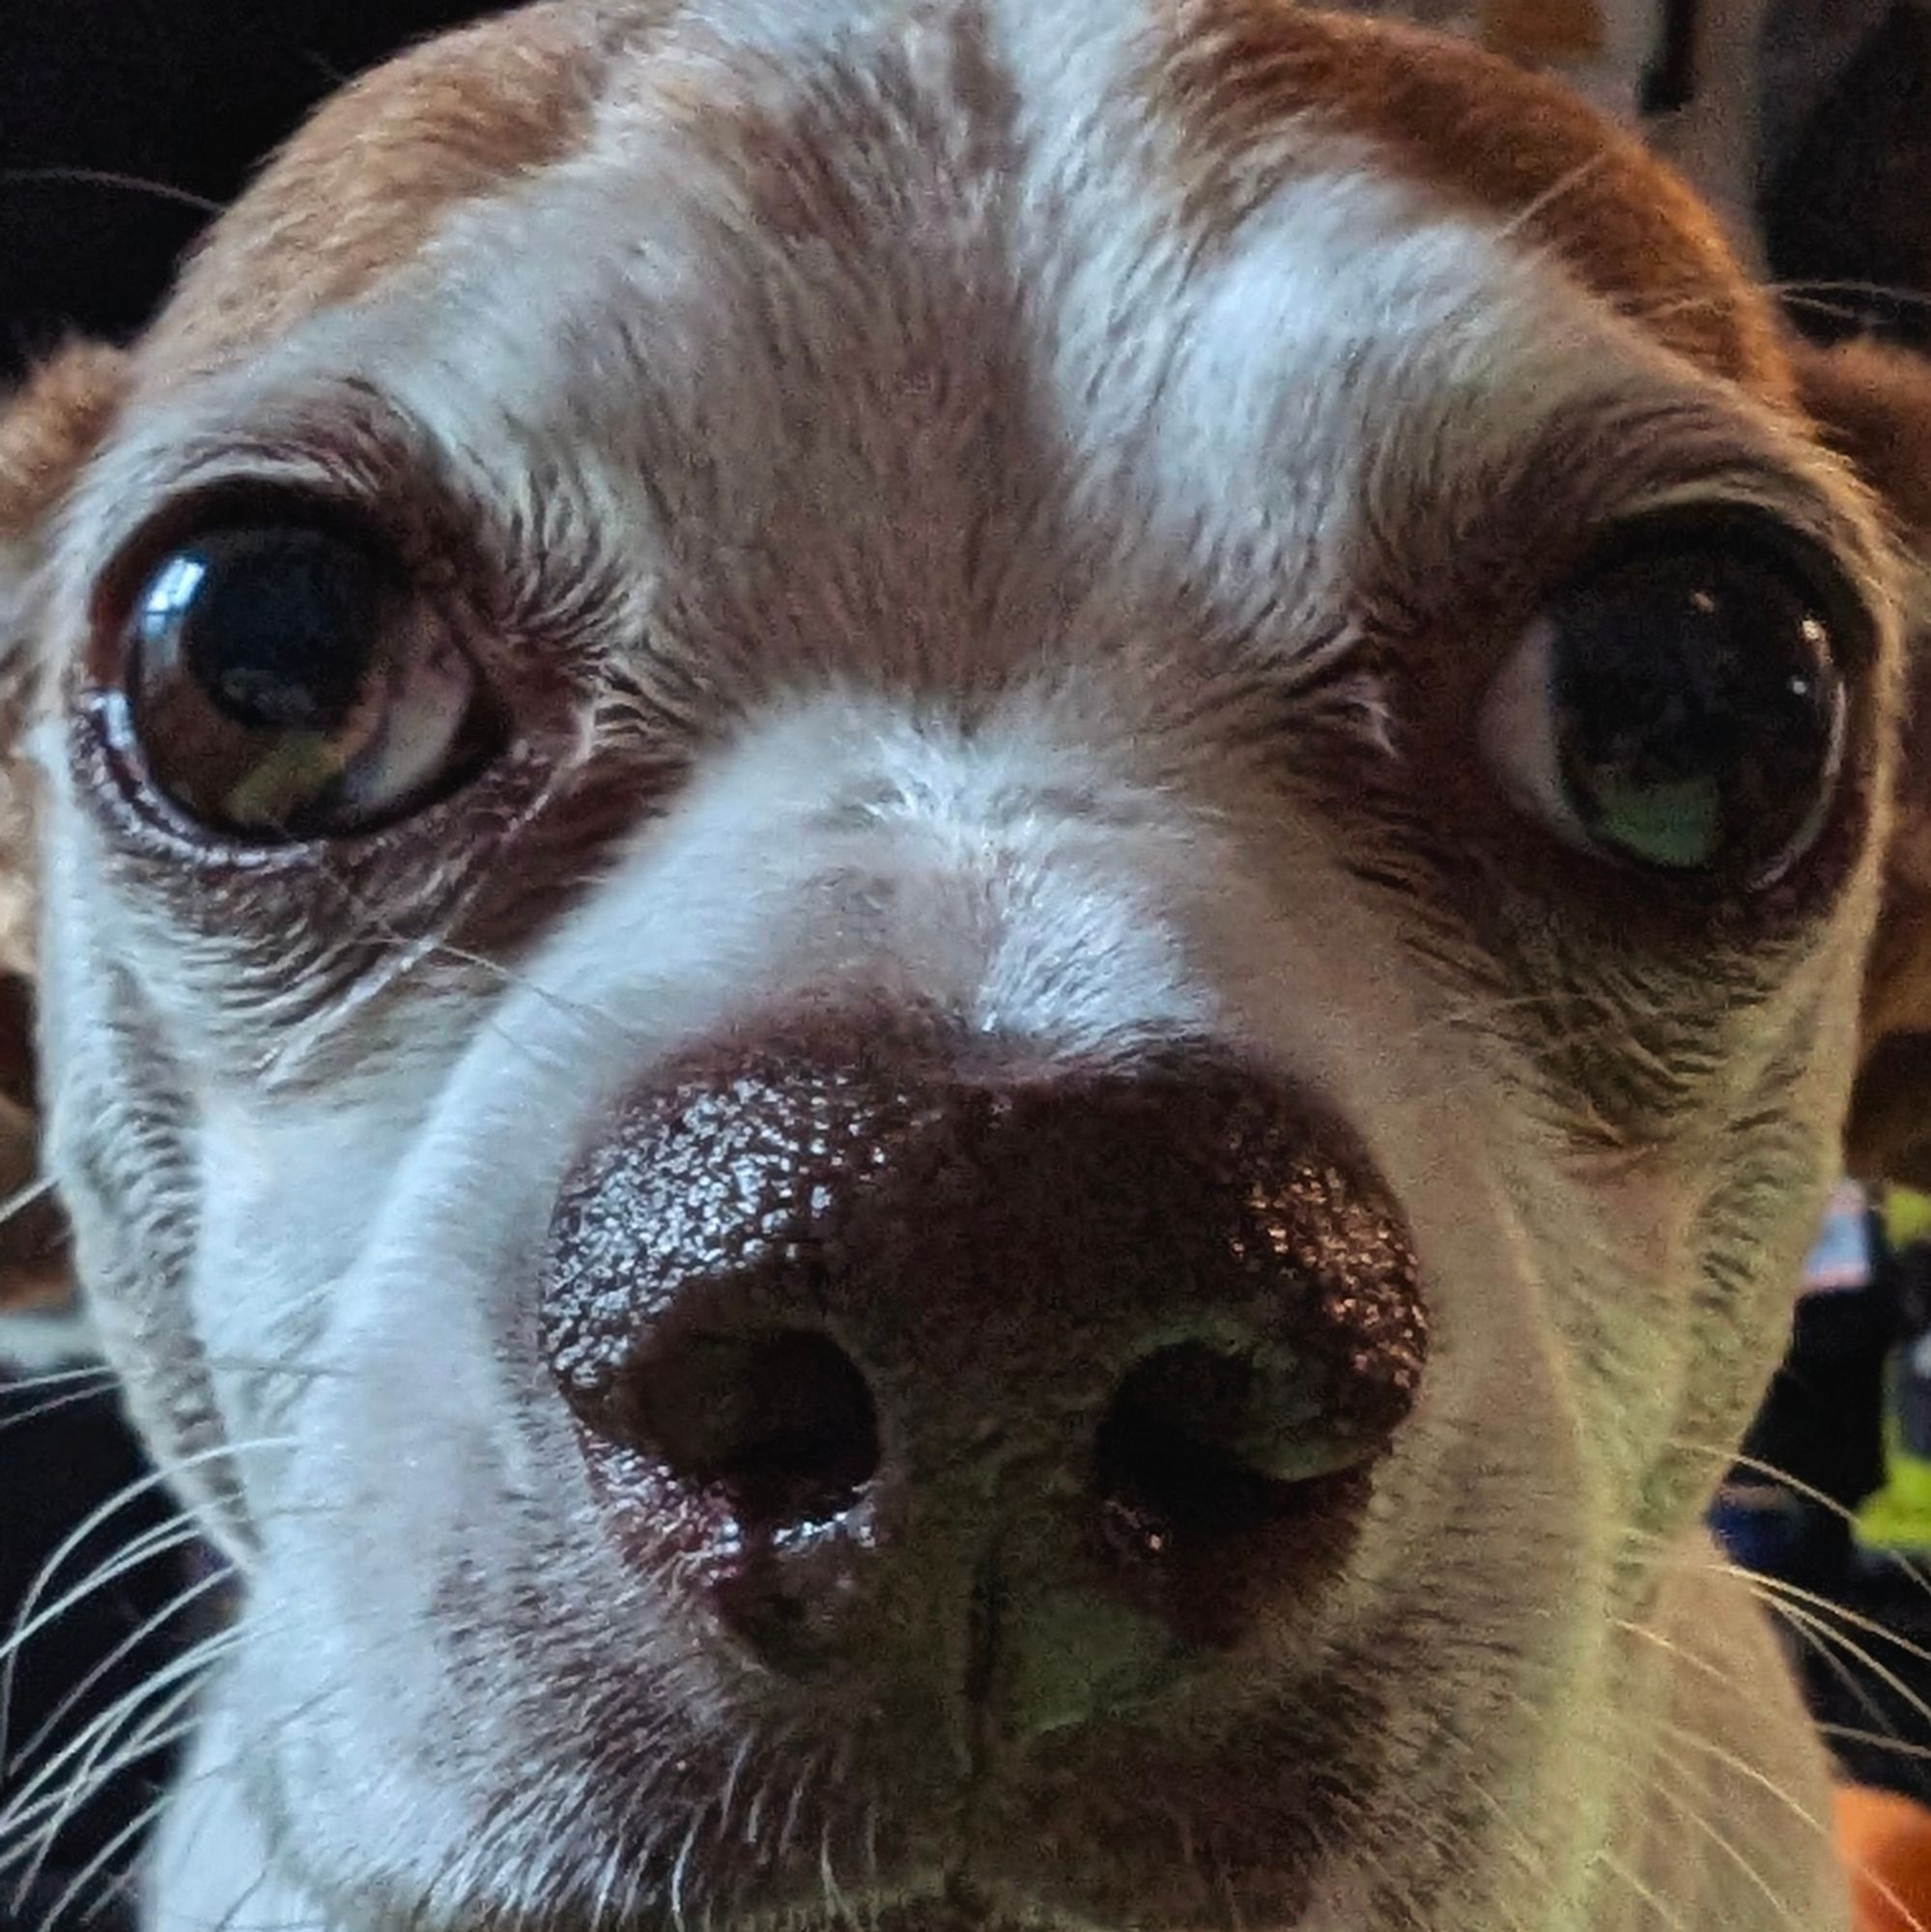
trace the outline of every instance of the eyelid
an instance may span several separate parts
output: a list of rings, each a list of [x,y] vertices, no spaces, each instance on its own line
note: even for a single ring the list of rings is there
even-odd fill
[[[1595,534],[1547,594],[1553,596],[1585,575],[1605,570],[1663,541],[1718,540],[1752,548],[1802,581],[1814,595],[1828,622],[1840,669],[1862,670],[1875,654],[1880,620],[1866,565],[1871,562],[1850,529],[1810,494],[1718,495],[1701,485],[1695,490],[1654,497],[1619,517]]]

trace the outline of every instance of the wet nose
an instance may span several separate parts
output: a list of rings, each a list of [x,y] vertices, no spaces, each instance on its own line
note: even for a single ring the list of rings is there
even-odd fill
[[[1414,1253],[1396,1207],[1353,1139],[1283,1080],[1207,1049],[1176,1048],[1132,1065],[1029,1068],[986,1046],[856,1023],[691,1054],[632,1093],[564,1180],[547,1236],[540,1283],[541,1341],[611,1529],[632,1560],[693,1593],[768,1665],[797,1670],[839,1648],[844,1609],[921,1535],[995,1540],[1030,1510],[1053,1524],[1067,1574],[1130,1597],[1184,1645],[1225,1637],[1263,1577],[1268,1589],[1311,1587],[1350,1543],[1373,1464],[1413,1405],[1427,1342]]]

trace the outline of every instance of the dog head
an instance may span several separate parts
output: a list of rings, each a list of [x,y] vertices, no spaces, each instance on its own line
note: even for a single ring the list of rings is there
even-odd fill
[[[1838,1144],[1863,1012],[1913,1029],[1907,970],[1865,963],[1891,833],[1908,569],[1818,411],[1876,473],[1892,403],[1793,350],[1678,181],[1557,91],[1455,46],[1258,1],[559,4],[431,44],[331,105],[218,228],[142,346],[58,360],[14,407],[0,446],[21,737],[37,753],[44,1075],[80,1259],[148,1433],[250,1579],[219,1666],[226,1779],[270,1868],[332,1925],[743,1924],[833,1916],[1107,1925],[1582,1922],[1632,1747],[1617,1719],[1661,1582],[1766,1374]]]

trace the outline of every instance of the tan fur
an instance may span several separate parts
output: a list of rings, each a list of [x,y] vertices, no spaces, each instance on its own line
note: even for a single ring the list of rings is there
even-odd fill
[[[1519,71],[1482,49],[1392,22],[1363,23],[1269,0],[1178,0],[1172,11],[1167,51],[1149,78],[1155,105],[1180,128],[1182,174],[1178,185],[1188,219],[1211,234],[1252,206],[1308,132],[1298,116],[1311,108],[1315,123],[1359,133],[1445,196],[1491,211],[1561,256],[1584,280],[1679,353],[1776,401],[1788,397],[1790,380],[1776,329],[1760,295],[1746,284],[1716,222],[1680,177],[1630,135],[1613,130],[1559,83]]]
[[[651,0],[613,0],[590,8],[561,0],[440,39],[381,69],[327,104],[188,265],[177,299],[144,345],[144,379],[155,384],[264,342],[300,316],[355,298],[387,269],[414,253],[452,206],[554,161],[582,138],[607,49],[664,10]]]
[[[126,389],[125,361],[119,353],[106,347],[83,343],[71,346],[40,365],[24,387],[0,413],[0,541],[22,537],[39,515],[69,487],[77,469],[104,434]]]
[[[128,382],[125,357],[107,347],[75,343],[42,364],[18,394],[0,407],[0,854],[13,855],[0,863],[0,972],[31,972],[36,913],[31,867],[21,862],[34,840],[33,779],[17,753],[26,714],[36,700],[33,654],[16,646],[30,615],[20,600],[29,595],[38,559],[40,518],[63,495],[121,407]]]

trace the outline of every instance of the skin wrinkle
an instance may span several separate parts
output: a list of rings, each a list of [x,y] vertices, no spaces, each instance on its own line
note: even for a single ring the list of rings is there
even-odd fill
[[[1719,1794],[1761,1887],[1670,1819],[1662,1759],[1601,1737],[1604,1707],[1652,1738],[1691,1719],[1781,1790],[1822,1788],[1796,1702],[1743,1593],[1628,1557],[1632,1522],[1677,1539],[1714,1472],[1670,1440],[1734,1425],[1767,1369],[1852,1058],[1859,951],[1874,916],[1895,705],[1894,562],[1864,497],[1786,407],[1791,353],[1674,179],[1536,83],[1427,43],[1258,1],[693,0],[682,9],[563,2],[441,43],[344,98],[221,228],[133,365],[87,364],[29,394],[0,442],[1,602],[55,671],[81,660],[102,572],[204,486],[331,495],[387,528],[516,714],[521,755],[382,840],[246,858],[164,822],[85,717],[43,726],[54,1155],[75,1195],[83,1252],[157,1446],[286,1435],[240,1472],[252,1595],[159,1855],[154,1932],[253,1912],[368,1932],[587,1927],[614,1892],[622,1929],[820,1922],[833,1889],[904,1932],[1032,1920],[1352,1932],[1375,1911],[1438,1931],[1653,1932],[1599,1855],[1702,1924],[1838,1923],[1830,1874],[1744,1776]],[[1009,1673],[945,1667],[991,1577],[993,1662],[1054,1644],[1053,1601],[1097,1587],[1055,1497],[1085,1478],[1053,1463],[993,1501],[923,1489],[928,1572],[895,1578],[906,1608],[832,1686],[799,1690],[699,1612],[678,1566],[626,1556],[537,1343],[541,1245],[565,1177],[632,1094],[682,1056],[854,998],[951,1015],[1045,1078],[1205,1037],[1346,1122],[1411,1230],[1434,1333],[1415,1409],[1378,1465],[1351,1552],[1321,1591],[1264,1602],[1146,1708],[1094,1713],[962,1779],[932,1718],[976,1685],[990,1727]],[[1592,530],[1662,498],[1752,500],[1834,558],[1872,630],[1852,651],[1853,773],[1815,859],[1780,895],[1635,894],[1503,805],[1471,730],[1487,684]],[[1713,1633],[1763,1694],[1712,1715],[1616,1613]],[[991,1390],[1024,1382],[1018,1316],[977,1331]],[[986,1549],[953,1552],[943,1529],[1004,1511]]]

